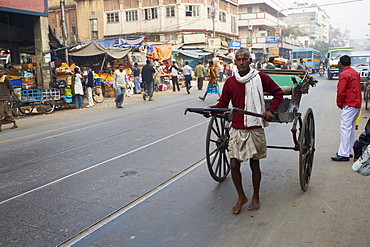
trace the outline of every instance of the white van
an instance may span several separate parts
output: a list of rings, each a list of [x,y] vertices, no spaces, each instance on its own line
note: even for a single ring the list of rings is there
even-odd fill
[[[352,68],[358,72],[360,74],[360,78],[361,82],[362,83],[368,80],[368,77],[369,73],[368,73],[370,65],[370,51],[355,51],[350,55],[351,59],[351,68]]]

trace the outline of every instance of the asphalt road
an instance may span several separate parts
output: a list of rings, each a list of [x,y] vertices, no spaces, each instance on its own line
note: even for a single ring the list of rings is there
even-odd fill
[[[184,116],[184,107],[205,107],[216,103],[217,95],[210,95],[204,103],[197,98],[204,93],[195,89],[188,96],[185,91],[157,93],[153,102],[144,102],[138,94],[126,100],[123,109],[116,109],[112,98],[91,109],[63,110],[47,115],[37,115],[17,120],[21,128],[10,131],[10,125],[4,125],[0,137],[1,160],[0,165],[0,246],[114,246],[368,246],[370,179],[351,171],[352,162],[334,163],[330,159],[337,151],[339,139],[340,110],[335,107],[336,82],[319,78],[319,84],[302,98],[300,111],[304,115],[309,106],[313,109],[316,125],[316,149],[313,173],[307,192],[301,192],[298,177],[298,151],[268,149],[268,157],[262,161],[261,210],[251,212],[245,209],[238,215],[233,215],[230,211],[236,200],[236,194],[230,176],[222,183],[214,182],[208,173],[205,161],[205,136],[208,120],[199,115],[190,113]],[[279,145],[292,146],[291,124],[272,123],[266,130],[268,145]],[[244,163],[242,170],[247,197],[252,195],[251,174],[248,163]],[[363,129],[370,113],[363,111],[359,134]]]

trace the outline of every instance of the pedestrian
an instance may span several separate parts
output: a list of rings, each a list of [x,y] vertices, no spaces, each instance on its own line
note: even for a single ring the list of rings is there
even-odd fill
[[[173,87],[173,92],[177,91],[176,90],[176,86],[177,88],[177,90],[180,91],[180,89],[178,81],[178,75],[179,69],[176,65],[176,62],[173,62],[172,66],[169,69],[169,70],[171,74],[172,81]]]
[[[18,124],[16,122],[12,113],[9,105],[11,97],[13,94],[13,88],[11,83],[9,77],[4,74],[4,72],[5,68],[0,68],[0,133],[2,130],[2,125],[5,124],[13,123],[13,126],[9,129],[13,129],[18,128]]]
[[[274,60],[274,57],[270,57],[267,64],[266,65],[265,69],[275,69],[275,65],[273,64]]]
[[[360,81],[359,73],[350,67],[351,61],[350,57],[348,55],[344,55],[340,58],[339,65],[342,70],[340,74],[338,83],[337,88],[337,96],[336,103],[338,107],[342,110],[340,130],[341,134],[341,139],[340,144],[337,155],[330,158],[334,161],[349,161],[350,156],[353,156],[352,145],[354,144],[356,124],[356,120],[360,111],[362,100]]]
[[[214,64],[212,60],[211,61],[210,59],[208,68],[209,74],[209,81],[207,87],[207,89],[203,97],[199,97],[199,99],[203,101],[205,100],[208,93],[213,94],[218,94],[220,98],[220,89],[218,84],[217,67],[218,66],[214,66]]]
[[[303,60],[304,59],[300,58],[300,62],[297,67],[297,70],[303,70],[308,71],[309,70],[306,64]]]
[[[361,133],[357,140],[354,142],[353,146],[354,154],[353,161],[357,161],[359,158],[363,153],[367,147],[369,144],[370,146],[370,119],[368,119],[368,120],[365,127],[365,131]]]
[[[128,86],[129,88],[129,83],[127,77],[126,70],[125,72],[123,64],[119,64],[119,68],[114,72],[114,88],[116,89],[117,95],[115,100],[117,109],[118,108],[123,108],[122,103],[123,105],[125,90]]]
[[[141,95],[143,96],[143,100],[146,100],[146,97],[150,96],[149,97],[149,101],[153,101],[152,96],[153,98],[154,87],[154,83],[153,74],[156,72],[152,66],[150,60],[146,60],[146,65],[143,67],[142,72],[142,80],[145,84],[145,92]]]
[[[185,86],[188,94],[190,94],[190,90],[192,86],[191,87],[192,72],[192,68],[190,66],[188,60],[187,62],[186,60],[185,65],[183,69],[183,74],[185,78]]]
[[[164,82],[164,78],[166,74],[165,71],[165,65],[162,63],[161,62],[157,70],[159,75],[160,80],[160,84],[162,84],[163,86]]]
[[[218,68],[219,72],[219,81],[220,83],[223,82],[224,69],[225,69],[224,65],[222,61],[220,61],[219,64]]]
[[[83,104],[83,100],[82,96],[84,95],[82,81],[82,76],[81,76],[79,67],[75,67],[74,69],[75,75],[74,85],[75,99],[75,107],[76,109],[85,107],[84,106]]]
[[[228,148],[228,155],[230,159],[230,163],[232,179],[238,195],[238,199],[234,207],[232,207],[232,212],[236,214],[240,213],[242,207],[248,200],[244,192],[242,182],[242,178],[240,170],[241,163],[250,159],[250,167],[252,171],[253,197],[247,210],[258,210],[260,206],[259,190],[260,186],[261,176],[260,164],[259,160],[266,157],[267,149],[264,128],[269,124],[261,118],[251,116],[247,116],[239,113],[234,113]],[[231,101],[233,107],[265,115],[267,121],[271,121],[273,117],[273,113],[278,107],[283,97],[283,92],[279,86],[266,74],[250,67],[251,59],[249,50],[243,49],[239,49],[235,55],[235,63],[239,69],[235,75],[227,79],[224,85],[221,97],[218,104],[210,107],[215,108],[228,108]],[[273,97],[272,101],[267,110],[265,109],[264,92],[270,93]]]
[[[132,69],[132,74],[134,78],[134,93],[137,94],[141,93],[140,78],[140,68],[138,67],[138,63],[136,62],[135,61],[134,66]]]
[[[198,64],[195,68],[194,73],[197,78],[197,84],[198,90],[202,90],[203,86],[203,82],[205,77],[206,71],[201,60],[200,61],[199,59]]]
[[[261,177],[260,163],[259,160],[266,157],[267,149],[264,128],[269,124],[261,118],[245,115],[238,113],[233,113],[232,130],[229,141],[229,155],[232,179],[238,195],[238,199],[231,211],[235,214],[240,213],[242,207],[248,200],[244,192],[242,182],[242,177],[240,171],[240,166],[243,161],[250,160],[250,165],[252,172],[253,195],[248,210],[256,210],[260,209],[259,192]],[[265,115],[267,121],[271,121],[273,117],[273,113],[278,107],[283,97],[283,92],[279,86],[266,74],[250,67],[252,61],[249,50],[241,49],[235,53],[235,63],[238,69],[235,75],[227,79],[224,85],[219,103],[210,107],[215,108],[228,108],[231,100],[233,107]],[[266,111],[264,97],[264,92],[270,93],[273,97],[271,104]]]
[[[126,89],[125,92],[128,97],[131,97],[134,93],[134,84],[130,77],[132,73],[132,70],[129,68],[125,68],[127,69],[124,69],[126,73],[127,83]]]
[[[86,80],[85,87],[86,85],[87,91],[88,105],[85,107],[93,107],[94,105],[93,99],[92,96],[92,92],[94,88],[94,73],[91,68],[90,65],[86,65],[85,67],[87,75]]]

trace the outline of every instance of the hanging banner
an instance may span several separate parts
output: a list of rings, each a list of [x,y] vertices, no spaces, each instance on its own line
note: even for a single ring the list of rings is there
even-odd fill
[[[210,48],[214,49],[221,48],[221,39],[208,39],[208,43],[209,47]]]
[[[281,28],[275,28],[275,35],[276,37],[280,37],[281,35]]]
[[[237,41],[231,40],[230,43],[229,48],[236,49],[241,47],[241,41]]]
[[[247,47],[252,47],[253,43],[252,42],[252,38],[248,38],[247,37],[246,42]]]

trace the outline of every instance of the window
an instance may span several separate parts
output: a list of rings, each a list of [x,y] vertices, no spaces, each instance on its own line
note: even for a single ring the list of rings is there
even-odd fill
[[[114,12],[116,13],[107,13],[107,23],[115,23],[119,22],[119,17],[118,12]]]
[[[226,22],[226,13],[222,11],[220,11],[219,14],[219,20],[222,22]]]
[[[248,7],[247,9],[247,13],[252,13],[252,7]]]
[[[174,17],[175,15],[175,7],[173,6],[168,6],[170,7],[166,7],[166,17]]]
[[[91,38],[94,39],[98,39],[98,22],[96,18],[94,19],[90,19],[91,27]]]
[[[236,18],[237,17],[233,16],[231,18],[231,30],[233,33],[237,33],[237,27]]]
[[[77,31],[77,26],[72,26],[71,29],[71,34],[73,35],[77,35],[78,34]]]
[[[157,8],[150,8],[148,9],[144,9],[144,16],[145,20],[157,19],[158,17]]]
[[[187,5],[186,8],[186,16],[199,16],[199,6],[193,5]]]
[[[135,21],[139,20],[138,19],[138,11],[136,10],[132,11],[126,11],[126,22]]]

